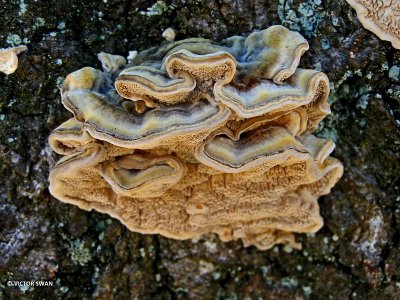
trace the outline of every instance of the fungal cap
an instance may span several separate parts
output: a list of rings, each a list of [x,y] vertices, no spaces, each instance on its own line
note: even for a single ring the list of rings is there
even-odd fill
[[[97,56],[100,61],[102,65],[103,70],[110,73],[114,73],[118,71],[121,67],[127,64],[127,63],[126,59],[122,56],[118,55],[115,55],[103,52],[100,52]]]
[[[242,89],[233,84],[221,85],[215,84],[214,89],[216,99],[232,109],[241,117],[246,118],[256,117],[261,115],[265,115],[273,117],[301,107],[305,108],[313,117],[310,118],[307,126],[309,131],[315,130],[315,126],[330,112],[329,106],[327,101],[329,93],[329,82],[327,76],[320,72],[298,68],[293,75],[283,83],[278,85],[268,80],[262,80],[247,89]]]
[[[114,161],[105,163],[102,169],[102,174],[104,178],[111,186],[116,193],[130,197],[145,198],[162,196],[166,191],[177,183],[183,176],[185,172],[185,166],[180,160],[172,156],[155,157],[150,155],[130,154]]]
[[[171,105],[187,100],[191,92],[196,88],[206,91],[211,89],[214,81],[219,81],[224,84],[231,81],[235,73],[236,67],[234,58],[228,53],[219,51],[219,52],[203,55],[195,54],[183,49],[171,54],[165,58],[162,70],[158,70],[154,68],[146,66],[138,66],[127,69],[121,72],[116,80],[115,85],[116,90],[122,97],[134,100],[143,100],[153,106],[155,101]]]
[[[72,91],[63,95],[63,105],[74,114],[76,120],[83,123],[83,125],[92,137],[102,140],[121,147],[132,148],[150,148],[163,142],[176,139],[177,136],[184,136],[193,133],[208,132],[220,126],[227,120],[230,115],[230,110],[222,106],[214,106],[202,101],[191,104],[182,104],[179,106],[157,108],[139,116],[136,116],[110,103],[106,96],[96,92],[82,90],[78,91]]]
[[[236,56],[239,63],[238,72],[247,74],[251,76],[266,79],[272,79],[276,84],[280,84],[294,73],[299,63],[301,57],[304,52],[308,50],[309,46],[307,41],[298,33],[291,31],[284,27],[279,25],[275,25],[270,27],[266,30],[250,34],[245,40],[244,45],[245,54]]]
[[[118,93],[125,98],[133,100],[143,100],[153,107],[157,105],[151,99],[156,99],[161,102],[173,104],[180,102],[182,98],[184,98],[195,88],[196,84],[195,79],[186,72],[180,72],[180,78],[170,78],[167,73],[150,67],[132,67],[121,72],[115,83],[115,87]]]
[[[165,29],[162,34],[162,37],[168,41],[174,41],[176,36],[176,35],[175,31],[171,28],[170,27],[166,29]]]
[[[50,135],[48,140],[51,147],[56,153],[64,155],[70,154],[74,152],[78,149],[87,144],[95,141],[95,139],[88,134],[82,127],[82,123],[73,118],[68,120],[55,129],[53,131]]]
[[[69,91],[80,90],[88,90],[99,91],[106,84],[106,80],[101,71],[91,67],[85,67],[83,68],[71,73],[65,78],[62,89],[62,95]]]
[[[398,1],[355,0],[346,0],[356,11],[359,20],[366,29],[371,31],[377,35],[382,40],[391,42],[393,47],[400,50],[400,2]]]
[[[21,46],[4,49],[0,49],[0,71],[8,75],[14,73],[15,71],[18,67],[18,59],[17,55],[21,53],[22,52],[27,51],[27,47],[25,45],[21,45]]]

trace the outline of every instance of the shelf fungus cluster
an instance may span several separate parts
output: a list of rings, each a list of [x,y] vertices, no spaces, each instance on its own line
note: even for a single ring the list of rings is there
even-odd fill
[[[158,234],[177,239],[195,238],[208,233],[216,233],[224,241],[241,239],[245,246],[254,245],[260,249],[268,249],[278,243],[287,243],[297,248],[301,246],[294,239],[295,232],[316,232],[322,225],[317,198],[322,195],[327,194],[343,172],[341,162],[329,156],[334,147],[333,142],[312,135],[319,123],[330,111],[327,101],[329,86],[326,75],[317,71],[298,68],[300,57],[308,48],[308,43],[302,36],[281,26],[275,26],[250,34],[247,38],[235,36],[218,43],[196,38],[173,42],[141,52],[120,72],[122,58],[103,54],[99,57],[102,61],[105,71],[87,67],[67,75],[62,91],[62,103],[75,116],[54,130],[48,139],[52,149],[63,156],[50,173],[50,191],[59,200],[76,205],[83,209],[104,212],[118,219],[134,232]]]
[[[364,27],[377,35],[381,40],[391,41],[393,48],[400,49],[400,0],[345,0],[357,11],[357,17]]]

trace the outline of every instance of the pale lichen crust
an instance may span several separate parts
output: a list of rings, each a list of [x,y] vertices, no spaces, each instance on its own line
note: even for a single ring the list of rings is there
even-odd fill
[[[393,47],[400,50],[400,0],[345,0],[357,11],[357,17],[364,27],[377,35],[380,39],[391,42]]]
[[[319,123],[330,111],[328,102],[329,84],[326,75],[320,72],[298,68],[301,55],[308,49],[308,44],[302,36],[281,26],[274,26],[262,31],[250,34],[247,38],[235,36],[218,43],[202,39],[189,39],[168,44],[141,52],[122,70],[123,58],[103,53],[99,55],[104,71],[87,67],[67,75],[62,91],[62,103],[75,116],[54,130],[48,139],[52,150],[64,156],[50,172],[50,192],[61,201],[74,204],[85,210],[95,209],[117,218],[131,230],[142,233],[157,233],[175,239],[195,238],[208,233],[216,233],[224,241],[241,239],[246,246],[254,245],[261,249],[268,249],[278,243],[287,243],[299,249],[300,244],[295,242],[294,232],[316,232],[324,223],[319,213],[318,197],[327,194],[342,175],[343,167],[339,161],[328,156],[334,149],[334,142],[311,135]]]

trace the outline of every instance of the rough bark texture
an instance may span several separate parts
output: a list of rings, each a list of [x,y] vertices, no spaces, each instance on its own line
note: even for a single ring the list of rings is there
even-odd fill
[[[25,43],[30,50],[19,55],[20,65],[14,74],[0,78],[0,299],[300,299],[400,299],[400,131],[400,53],[361,26],[353,9],[343,0],[310,1],[290,0],[249,1],[235,0],[195,1],[190,0],[154,1],[109,0],[85,2],[72,0],[46,1],[1,1],[0,46],[4,47]],[[300,66],[319,69],[327,74],[332,83],[331,97],[332,115],[325,119],[318,135],[333,138],[337,144],[334,155],[344,163],[346,173],[331,194],[320,199],[321,212],[326,224],[316,235],[298,235],[298,241],[303,242],[303,251],[280,246],[264,252],[253,248],[244,248],[240,242],[222,243],[214,236],[207,236],[198,240],[177,241],[155,236],[131,233],[117,221],[96,212],[86,212],[52,198],[47,191],[48,171],[58,157],[50,151],[47,140],[50,131],[70,116],[60,103],[59,87],[66,74],[84,66],[101,67],[95,55],[101,51],[127,56],[128,50],[142,50],[162,43],[161,32],[168,27],[174,27],[178,39],[197,36],[219,40],[232,35],[243,35],[279,23],[304,35],[309,40],[310,49],[303,58]],[[7,280],[53,280],[54,287],[7,287]]]

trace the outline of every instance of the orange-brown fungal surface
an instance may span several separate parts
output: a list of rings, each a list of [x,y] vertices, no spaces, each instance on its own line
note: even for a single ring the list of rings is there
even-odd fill
[[[201,39],[189,39],[170,43],[141,52],[123,70],[119,70],[123,61],[120,57],[103,54],[99,55],[104,67],[104,72],[91,68],[84,68],[68,75],[62,89],[62,103],[75,116],[54,130],[48,140],[54,151],[64,156],[50,172],[50,191],[59,200],[76,205],[87,210],[95,209],[117,218],[133,231],[144,233],[157,233],[171,238],[182,239],[198,237],[204,234],[215,233],[224,241],[241,239],[245,246],[254,245],[261,249],[268,249],[278,243],[287,243],[297,248],[294,232],[316,232],[323,224],[317,200],[319,196],[327,194],[341,176],[343,168],[339,161],[328,156],[334,149],[334,142],[312,136],[318,124],[330,111],[328,101],[329,83],[325,73],[297,68],[301,56],[308,48],[308,43],[297,33],[292,32],[281,26],[274,26],[260,32],[253,33],[246,38],[232,37],[219,43]]]
[[[395,49],[400,49],[400,1],[396,0],[346,0],[356,11],[359,20],[365,28],[373,32],[382,40],[390,41]]]

